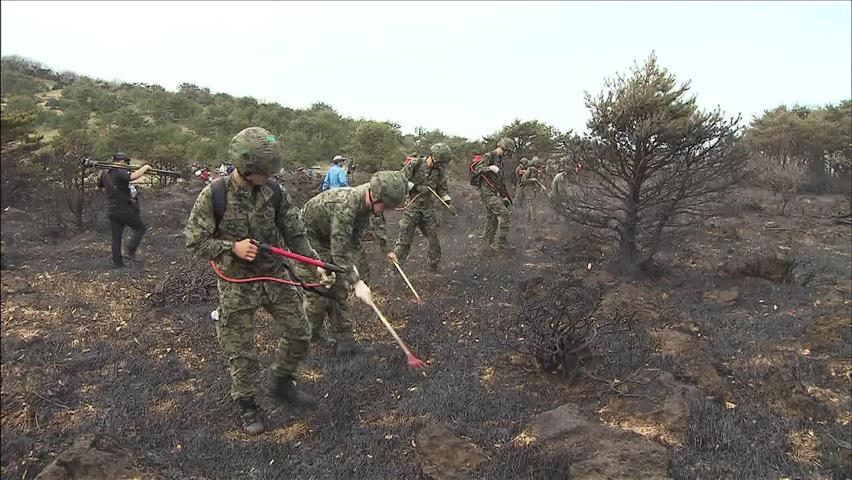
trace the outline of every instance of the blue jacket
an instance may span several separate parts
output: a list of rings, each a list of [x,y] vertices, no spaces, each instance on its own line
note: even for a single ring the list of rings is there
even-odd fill
[[[349,186],[346,172],[340,165],[333,165],[327,173],[322,183],[321,191]]]

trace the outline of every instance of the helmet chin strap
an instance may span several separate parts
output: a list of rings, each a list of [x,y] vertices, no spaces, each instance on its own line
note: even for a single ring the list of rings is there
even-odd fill
[[[368,199],[370,212],[375,216],[380,216],[380,214],[376,214],[373,208],[373,205],[378,202],[376,202],[371,192],[368,188],[367,193]]]

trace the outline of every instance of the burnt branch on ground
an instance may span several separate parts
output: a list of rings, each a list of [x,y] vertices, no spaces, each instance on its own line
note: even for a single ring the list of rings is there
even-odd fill
[[[214,302],[217,297],[217,284],[215,275],[207,263],[192,257],[183,257],[174,262],[163,274],[161,279],[151,288],[138,282],[133,283],[135,287],[147,293],[146,300],[152,307],[172,307],[182,305],[191,305]]]
[[[504,337],[510,348],[535,360],[541,370],[559,372],[572,382],[581,374],[597,380],[597,372],[603,375],[610,375],[621,371],[615,366],[624,364],[622,353],[631,349],[625,349],[614,337],[633,336],[633,315],[619,310],[604,318],[598,318],[595,314],[602,300],[602,289],[598,287],[584,287],[581,282],[571,278],[563,277],[547,285],[540,277],[522,284],[522,291],[517,314],[506,322]],[[629,362],[633,367],[644,365],[644,360],[638,363],[633,359]]]

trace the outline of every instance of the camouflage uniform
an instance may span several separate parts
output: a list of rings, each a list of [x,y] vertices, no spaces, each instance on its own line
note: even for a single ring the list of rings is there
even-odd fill
[[[367,237],[374,240],[378,243],[382,253],[389,253],[389,248],[387,239],[386,222],[383,215],[373,216],[370,219],[370,225],[368,231]]]
[[[568,173],[563,171],[555,175],[551,183],[550,190],[550,197],[552,206],[558,210],[562,202],[564,202],[567,197],[571,187],[571,185]]]
[[[522,198],[525,206],[528,220],[533,220],[535,216],[535,209],[539,191],[541,187],[536,180],[540,181],[541,175],[538,169],[538,166],[534,161],[526,170],[519,182],[519,188],[516,197]]]
[[[288,193],[284,191],[277,209],[273,203],[276,196],[270,184],[259,186],[239,186],[233,175],[225,178],[227,206],[217,230],[213,210],[211,185],[204,187],[193,207],[185,231],[187,250],[204,259],[216,260],[225,275],[240,278],[258,276],[288,277],[281,258],[260,251],[253,262],[240,259],[232,251],[235,242],[249,238],[273,245],[285,245],[294,252],[317,258],[306,237],[304,227]],[[219,319],[216,323],[217,338],[227,357],[232,382],[230,395],[236,400],[253,397],[256,391],[259,368],[255,344],[254,317],[258,308],[263,307],[271,316],[282,335],[277,348],[272,368],[278,377],[292,377],[308,350],[310,337],[310,327],[303,312],[300,298],[295,288],[271,282],[231,283],[220,279],[218,283],[219,297]],[[261,129],[254,129],[251,133],[266,132]]]
[[[375,194],[377,177],[385,178],[386,174],[397,175],[397,189],[402,188],[402,193],[397,192],[398,200],[390,198],[386,205],[391,208],[401,203],[406,191],[404,179],[398,172],[378,172],[369,183],[352,188],[341,188],[323,192],[306,202],[301,211],[301,218],[304,223],[309,241],[317,251],[320,258],[344,268],[357,267],[361,279],[368,283],[369,278],[364,278],[369,270],[361,238],[370,225],[371,218],[375,216],[366,198],[369,190],[377,202],[381,200]],[[349,286],[358,280],[358,276],[338,274],[335,283],[329,290],[334,300],[311,295],[305,297],[304,306],[305,312],[313,328],[320,330],[327,314],[331,329],[340,343],[345,344],[354,344],[353,331],[347,301]]]
[[[521,179],[522,179],[527,167],[523,162],[516,167],[515,171],[515,175],[518,180],[519,184]]]
[[[507,246],[507,237],[510,225],[511,202],[495,189],[505,188],[502,164],[502,159],[497,150],[484,154],[475,171],[480,175],[481,179],[479,188],[481,200],[486,210],[486,223],[483,238],[484,243],[493,243],[493,246],[498,248]],[[487,168],[493,164],[500,169],[496,174]],[[515,148],[512,142],[510,151]]]
[[[559,197],[565,197],[570,189],[570,181],[568,172],[563,171],[555,175],[551,183],[551,188],[552,196]]]
[[[430,269],[437,270],[441,259],[441,249],[438,236],[438,221],[435,210],[440,203],[428,188],[431,188],[450,205],[450,199],[448,192],[447,180],[444,168],[436,166],[429,168],[425,158],[417,158],[405,165],[401,171],[412,185],[408,202],[399,221],[399,235],[394,248],[394,252],[400,264],[404,264],[409,254],[416,227],[419,228],[428,241],[427,261]],[[440,162],[433,156],[433,165]]]

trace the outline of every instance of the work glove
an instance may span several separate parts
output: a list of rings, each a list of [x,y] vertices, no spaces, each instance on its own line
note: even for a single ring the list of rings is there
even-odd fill
[[[495,165],[489,165],[486,169],[492,172],[493,173],[499,173],[500,169]]]
[[[353,290],[356,284],[361,281],[360,275],[356,267],[354,265],[347,269],[345,280],[346,286],[350,294]]]
[[[336,276],[334,272],[330,272],[321,267],[317,267],[317,271],[320,281],[323,286],[327,288],[331,288],[334,284],[336,280]]]
[[[409,181],[407,184],[408,191],[411,192],[412,188],[414,188],[414,183]]]
[[[359,280],[354,286],[354,292],[355,296],[364,302],[368,304],[373,304],[372,294],[370,289],[363,281]]]
[[[454,216],[458,215],[458,212],[454,205],[451,203],[452,199],[449,195],[446,194],[440,199],[447,204],[447,208],[450,213]]]

